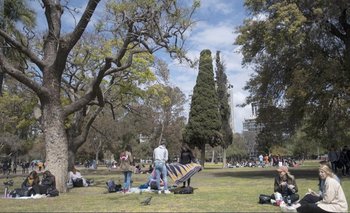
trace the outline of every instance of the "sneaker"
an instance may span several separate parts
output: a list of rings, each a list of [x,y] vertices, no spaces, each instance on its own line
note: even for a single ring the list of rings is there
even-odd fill
[[[165,194],[169,194],[172,193],[168,190],[165,190],[164,192]]]
[[[160,189],[158,192],[158,194],[161,194],[162,193]]]

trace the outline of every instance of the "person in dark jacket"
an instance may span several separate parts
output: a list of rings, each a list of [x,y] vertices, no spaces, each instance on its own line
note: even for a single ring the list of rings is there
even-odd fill
[[[274,186],[274,192],[277,192],[281,194],[285,203],[287,203],[287,198],[289,195],[292,203],[296,202],[299,198],[299,197],[298,193],[297,195],[298,189],[295,178],[288,170],[288,167],[284,166],[280,166],[277,170],[279,174],[275,177]],[[273,199],[275,199],[274,193],[271,197]]]
[[[184,143],[181,148],[180,160],[180,164],[189,164],[195,161],[194,155],[193,154],[191,150],[187,144],[185,143]],[[187,181],[187,187],[188,186],[190,186],[190,180],[191,182],[190,177]],[[186,185],[186,181],[182,183],[184,188]]]
[[[26,191],[28,191],[28,195],[30,196],[30,195],[39,193],[38,186],[40,182],[40,179],[36,171],[32,171],[26,178],[20,187]]]

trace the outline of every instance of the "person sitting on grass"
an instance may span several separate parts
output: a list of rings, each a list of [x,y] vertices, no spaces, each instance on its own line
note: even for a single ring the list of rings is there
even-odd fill
[[[40,181],[40,179],[36,171],[34,169],[26,178],[22,184],[21,187],[23,190],[28,191],[28,192],[27,196],[34,195],[38,193],[39,193],[39,189],[38,191],[35,186],[39,185]],[[33,188],[34,187],[36,188]]]
[[[322,200],[315,203],[301,202],[295,206],[296,210],[301,213],[308,212],[348,212],[348,207],[347,200],[344,193],[343,189],[338,180],[336,180],[331,168],[327,165],[321,165],[319,169],[319,174],[320,178],[324,181],[324,190],[322,194]]]
[[[321,177],[319,177],[319,185],[318,183],[319,188],[319,192],[314,192],[313,190],[309,189],[308,188],[308,193],[298,202],[301,203],[315,203],[322,200],[325,190],[325,179],[321,179]],[[329,167],[329,170],[333,170],[331,169],[331,165],[326,161],[320,161],[320,166],[325,166]],[[333,178],[339,183],[340,183],[340,179],[333,173]]]
[[[289,196],[292,203],[296,202],[299,198],[299,197],[298,193],[297,195],[298,189],[295,178],[288,170],[288,167],[284,166],[280,166],[277,170],[279,175],[275,177],[274,186],[274,190],[275,194],[277,192],[281,194],[285,203],[287,203],[287,197]],[[274,193],[273,195],[272,193],[271,198],[271,199],[275,199]]]
[[[92,185],[93,181],[94,180],[88,180],[84,178],[81,174],[79,170],[77,170],[74,166],[73,168],[68,174],[68,186],[75,187],[86,187]]]

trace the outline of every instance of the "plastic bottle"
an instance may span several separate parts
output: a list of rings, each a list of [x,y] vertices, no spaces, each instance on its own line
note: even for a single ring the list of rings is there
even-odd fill
[[[288,194],[287,201],[288,206],[291,206],[291,199],[290,194],[289,196]]]

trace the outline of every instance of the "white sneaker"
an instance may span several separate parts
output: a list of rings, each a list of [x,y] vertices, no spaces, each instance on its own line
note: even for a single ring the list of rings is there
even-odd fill
[[[161,190],[160,191],[159,189],[158,194],[161,194]]]
[[[165,194],[169,194],[172,193],[168,190],[165,190],[164,192]]]

